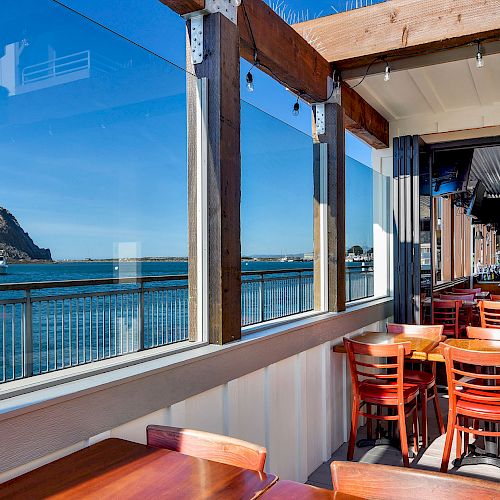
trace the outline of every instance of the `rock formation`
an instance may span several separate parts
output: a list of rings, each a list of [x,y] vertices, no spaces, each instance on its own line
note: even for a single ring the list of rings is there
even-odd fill
[[[9,211],[4,208],[0,207],[0,251],[3,251],[6,257],[10,260],[16,261],[21,260],[52,260],[50,249],[39,248],[33,241],[27,232],[23,230],[14,216]]]

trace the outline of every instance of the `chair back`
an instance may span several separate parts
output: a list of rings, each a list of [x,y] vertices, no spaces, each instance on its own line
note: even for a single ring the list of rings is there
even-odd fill
[[[475,294],[440,294],[439,299],[442,300],[457,300],[470,301],[474,301],[475,299]]]
[[[397,334],[400,333],[406,336],[413,336],[417,337],[426,338],[439,342],[443,334],[444,326],[442,325],[419,325],[405,324],[387,323],[387,329],[388,333],[393,333]]]
[[[490,301],[479,301],[479,308],[482,328],[500,328],[500,302]]]
[[[486,481],[474,478],[428,471],[384,465],[355,462],[331,462],[331,470],[333,486],[335,491],[353,498],[369,498],[373,500],[432,500],[441,499],[468,500],[472,498],[493,500],[500,496],[500,485],[491,481]]]
[[[461,294],[474,294],[474,297],[477,293],[481,293],[483,289],[479,288],[466,289],[458,288],[452,288],[452,292],[454,293]]]
[[[149,425],[146,430],[148,447],[163,448],[178,452],[195,457],[262,472],[266,461],[266,448],[244,441],[226,436],[195,430],[157,425]]]
[[[454,335],[458,338],[459,330],[459,313],[462,302],[461,300],[445,301],[446,300],[435,299],[432,303],[432,323],[435,324],[443,325],[443,333],[446,335]]]
[[[494,340],[500,341],[500,329],[490,328],[486,328],[467,326],[467,337],[475,339]]]
[[[498,406],[500,402],[500,374],[497,374],[496,368],[500,366],[500,351],[476,351],[460,348],[443,343],[441,343],[446,366],[449,397],[450,414],[455,414],[458,402],[463,401],[465,406],[471,409],[466,410],[468,416],[474,417],[473,413],[477,413],[481,410],[469,403],[492,404]]]
[[[344,338],[344,343],[347,353],[350,369],[352,382],[353,394],[356,400],[360,399],[360,384],[367,379],[374,380],[380,388],[394,389],[395,383],[397,386],[397,394],[398,404],[404,404],[403,391],[403,375],[405,354],[411,353],[411,346],[410,342],[406,342],[390,344],[369,344],[357,342],[348,338]],[[371,361],[366,357],[381,358],[386,358]]]
[[[500,295],[491,294],[490,297],[491,301],[500,301]]]

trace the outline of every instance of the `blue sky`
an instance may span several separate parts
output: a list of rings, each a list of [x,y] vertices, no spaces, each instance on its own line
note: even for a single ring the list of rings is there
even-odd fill
[[[7,0],[13,19],[0,20],[0,31],[6,39],[1,44],[24,39],[28,42],[20,57],[20,66],[35,72],[44,66],[32,66],[54,57],[91,53],[91,77],[41,87],[23,94],[20,90],[0,108],[0,174],[3,180],[0,190],[0,205],[10,209],[38,245],[51,248],[54,258],[113,258],[117,242],[137,241],[140,255],[187,255],[187,195],[185,105],[185,72],[47,0]],[[295,253],[312,251],[312,148],[310,136],[310,110],[304,104],[298,117],[291,116],[291,108],[295,98],[270,78],[259,72],[255,72],[255,92],[247,94],[244,82],[247,65],[242,61],[242,205],[242,250],[244,254]],[[184,66],[184,21],[157,0],[66,0],[66,4],[178,65]],[[371,172],[360,163],[370,162],[370,150],[348,134],[346,145],[348,154],[360,162],[348,160],[346,190],[356,202],[347,206],[347,243],[372,246],[371,223],[367,214],[371,209]],[[331,2],[287,1],[291,8],[306,9],[311,6],[328,11]]]

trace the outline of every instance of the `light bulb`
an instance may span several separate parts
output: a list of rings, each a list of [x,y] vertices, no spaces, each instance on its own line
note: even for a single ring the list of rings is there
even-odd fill
[[[478,50],[476,56],[476,67],[478,68],[482,68],[484,65],[484,61],[481,50],[481,47],[478,43]]]
[[[298,99],[293,106],[293,110],[292,112],[293,116],[298,116],[300,111],[300,105]]]
[[[249,92],[253,92],[254,90],[253,76],[251,72],[249,71],[246,76],[246,79],[247,89]]]
[[[386,63],[384,78],[384,81],[387,82],[390,80],[391,75],[391,71],[390,67],[388,63]]]

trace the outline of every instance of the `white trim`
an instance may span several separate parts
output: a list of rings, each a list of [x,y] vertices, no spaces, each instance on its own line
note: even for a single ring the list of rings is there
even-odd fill
[[[196,116],[197,138],[196,142],[197,186],[197,280],[197,298],[198,302],[197,313],[197,341],[203,342],[208,340],[208,226],[207,185],[207,153],[208,141],[207,137],[208,123],[208,109],[207,90],[208,82],[206,78],[197,79],[196,108]]]
[[[320,289],[321,299],[320,303],[321,311],[326,311],[328,307],[328,302],[329,298],[328,293],[328,208],[328,143],[319,143],[320,153],[319,176],[320,188],[319,198],[320,250]]]

